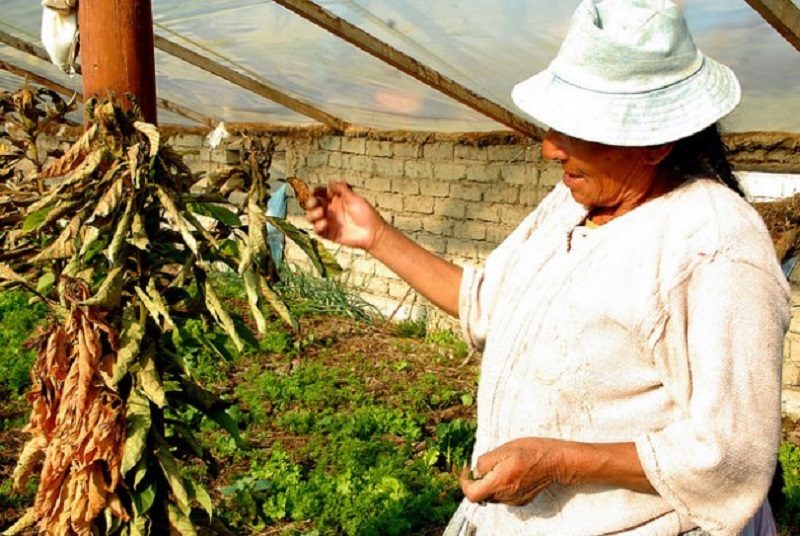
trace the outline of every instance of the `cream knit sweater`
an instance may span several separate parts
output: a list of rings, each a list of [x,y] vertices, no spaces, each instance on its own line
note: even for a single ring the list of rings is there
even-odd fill
[[[789,290],[763,222],[750,205],[720,183],[703,179],[690,182],[592,231],[575,230],[587,212],[559,185],[488,259],[484,269],[465,267],[460,299],[460,316],[465,337],[483,356],[478,401],[478,426],[475,457],[517,437],[538,436],[586,442],[635,442],[645,473],[660,495],[650,495],[603,485],[550,486],[524,507],[468,505],[467,516],[478,528],[479,536],[625,534],[674,535],[698,525],[712,534],[738,534],[764,500],[774,468],[779,441],[782,341],[789,322]]]

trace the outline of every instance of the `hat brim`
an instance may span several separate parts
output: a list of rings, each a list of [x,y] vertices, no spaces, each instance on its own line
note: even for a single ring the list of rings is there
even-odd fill
[[[580,139],[618,146],[650,146],[676,141],[702,130],[730,113],[740,101],[741,89],[733,72],[724,65],[705,57],[701,68],[691,76],[678,83],[657,90],[639,93],[615,94],[598,92],[571,84],[560,78],[547,69],[516,85],[512,92],[512,99],[519,108],[536,120],[555,130]]]

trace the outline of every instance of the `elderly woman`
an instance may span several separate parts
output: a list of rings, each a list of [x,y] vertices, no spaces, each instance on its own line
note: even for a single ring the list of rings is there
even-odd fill
[[[542,144],[542,156],[561,163],[564,180],[489,257],[483,268],[457,266],[422,249],[384,221],[373,208],[341,182],[319,190],[306,215],[320,236],[368,251],[442,309],[460,319],[466,339],[483,354],[478,400],[478,426],[472,472],[461,477],[465,498],[450,529],[460,534],[496,535],[677,534],[734,534],[772,526],[765,498],[775,466],[780,430],[781,348],[788,321],[788,290],[764,224],[746,201],[726,161],[716,122],[735,108],[741,93],[733,72],[697,50],[679,10],[667,0],[586,0],[577,10],[562,47],[549,68],[514,87],[513,99],[522,110],[551,127]]]

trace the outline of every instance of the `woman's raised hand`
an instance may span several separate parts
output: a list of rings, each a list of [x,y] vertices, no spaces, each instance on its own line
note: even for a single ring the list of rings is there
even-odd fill
[[[377,243],[385,230],[387,224],[374,208],[362,197],[354,192],[349,185],[344,182],[332,182],[326,187],[319,187],[315,189],[306,206],[306,218],[312,223],[314,231],[322,237],[343,245],[359,248],[369,252]]]

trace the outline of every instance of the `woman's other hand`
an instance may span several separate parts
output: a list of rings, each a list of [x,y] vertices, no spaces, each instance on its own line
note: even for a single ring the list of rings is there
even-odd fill
[[[562,441],[551,439],[530,437],[513,440],[479,457],[471,479],[468,470],[462,473],[460,480],[462,489],[467,499],[476,503],[488,501],[518,506],[528,503],[540,492],[550,484],[560,480],[563,472],[563,454],[561,448]]]
[[[600,483],[652,494],[657,493],[643,471],[634,443],[585,443],[545,438],[527,437],[511,441],[479,457],[471,479],[468,470],[462,473],[460,480],[465,496],[472,502],[495,502],[518,506],[526,504],[551,483],[570,485],[589,483]]]
[[[386,223],[374,208],[362,197],[354,192],[349,185],[344,182],[332,182],[326,187],[319,187],[315,189],[306,206],[306,218],[312,223],[314,231],[322,237],[343,245],[359,248],[369,252],[378,242],[380,237],[385,230]]]

